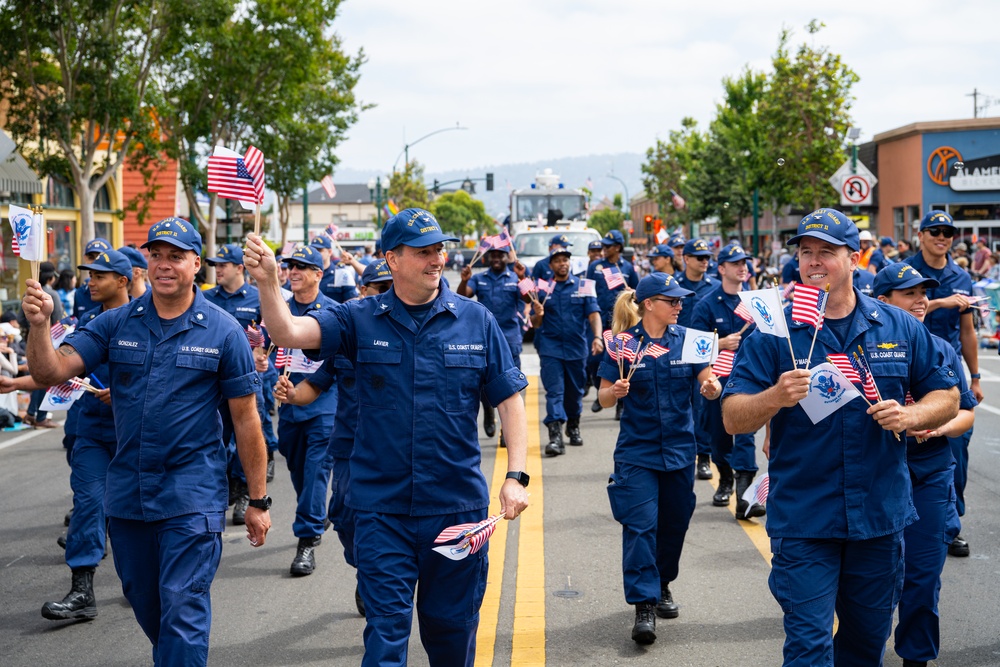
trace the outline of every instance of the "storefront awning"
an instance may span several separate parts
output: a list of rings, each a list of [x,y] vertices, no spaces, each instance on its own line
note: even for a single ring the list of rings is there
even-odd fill
[[[0,192],[12,193],[35,194],[43,194],[43,183],[30,168],[25,160],[16,150],[16,144],[7,134],[0,130]]]

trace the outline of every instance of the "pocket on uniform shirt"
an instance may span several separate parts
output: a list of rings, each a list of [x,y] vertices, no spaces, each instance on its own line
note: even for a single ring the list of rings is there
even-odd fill
[[[173,388],[172,399],[184,402],[195,402],[200,403],[217,398],[219,356],[186,352],[177,354],[176,369],[173,381]]]
[[[449,412],[459,412],[476,410],[480,400],[482,375],[486,366],[486,351],[471,350],[458,352],[444,352],[444,371],[446,386],[445,409]]]
[[[356,384],[358,388],[358,398],[361,405],[382,410],[396,410],[395,402],[400,396],[396,384],[401,381],[400,373],[402,350],[389,348],[378,347],[376,348],[359,348],[357,355],[358,366],[356,373]]]
[[[904,403],[905,393],[904,387],[910,372],[906,362],[892,361],[878,361],[870,360],[869,365],[880,394],[884,400],[894,399],[900,403]]]
[[[114,367],[114,380],[116,385],[123,390],[126,396],[134,395],[138,390],[138,386],[142,381],[144,377],[143,369],[147,354],[146,348],[116,347],[112,345],[109,349],[109,361]]]

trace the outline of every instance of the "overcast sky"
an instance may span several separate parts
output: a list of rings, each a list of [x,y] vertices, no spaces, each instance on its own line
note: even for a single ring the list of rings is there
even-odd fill
[[[618,152],[642,152],[690,115],[705,128],[721,95],[721,78],[738,74],[744,66],[767,70],[783,25],[794,30],[793,47],[808,39],[839,54],[859,75],[852,113],[865,141],[877,133],[914,122],[972,117],[974,87],[998,100],[984,115],[1000,116],[1000,3],[995,0],[829,2],[717,0],[680,3],[663,0],[507,0],[500,2],[445,0],[345,0],[334,26],[349,53],[363,48],[367,57],[356,92],[362,101],[378,105],[363,114],[338,151],[342,167],[389,172],[405,143],[459,122],[469,130],[442,133],[412,147],[410,154],[431,172],[559,157]],[[813,37],[804,26],[815,17],[827,26]]]

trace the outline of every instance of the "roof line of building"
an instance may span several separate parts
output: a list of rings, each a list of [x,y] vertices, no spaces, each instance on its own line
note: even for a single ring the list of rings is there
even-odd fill
[[[1000,117],[938,121],[916,122],[875,135],[873,140],[877,143],[901,139],[918,134],[975,129],[1000,129]]]

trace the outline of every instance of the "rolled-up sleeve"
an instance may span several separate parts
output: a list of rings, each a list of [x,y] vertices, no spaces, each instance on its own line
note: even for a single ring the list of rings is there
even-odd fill
[[[514,365],[509,346],[500,328],[492,314],[487,313],[485,321],[487,348],[487,365],[483,391],[488,401],[495,407],[508,398],[526,388],[528,383],[524,373]]]
[[[256,371],[251,349],[243,332],[238,330],[230,333],[227,337],[219,367],[219,377],[220,391],[223,397],[227,399],[240,397],[255,393],[261,387],[261,381],[259,375]]]

